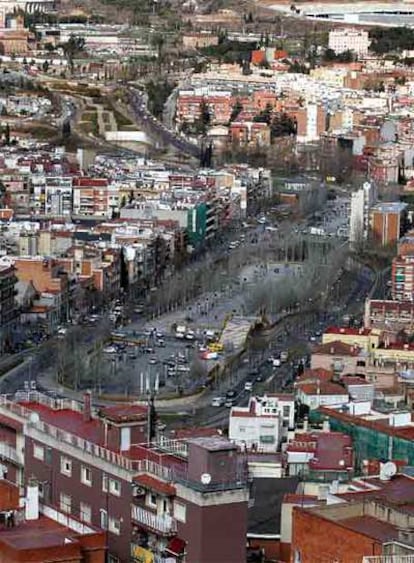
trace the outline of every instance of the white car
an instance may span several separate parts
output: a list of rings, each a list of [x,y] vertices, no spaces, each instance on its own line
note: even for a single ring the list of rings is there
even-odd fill
[[[244,390],[249,392],[252,391],[253,387],[253,382],[251,381],[246,381],[244,386]]]
[[[223,397],[214,397],[211,402],[211,406],[214,407],[221,407],[223,406],[225,402],[225,398]]]
[[[103,349],[104,353],[109,354],[115,354],[117,351],[115,347],[113,346],[109,346]]]

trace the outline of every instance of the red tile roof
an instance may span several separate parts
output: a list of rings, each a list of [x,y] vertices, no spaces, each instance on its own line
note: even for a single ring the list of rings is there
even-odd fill
[[[83,413],[67,409],[55,410],[47,406],[32,402],[23,402],[19,403],[30,410],[35,411],[39,414],[41,420],[84,439],[103,446],[103,439],[104,435],[102,422],[97,419],[93,419],[87,422],[83,421]]]
[[[317,395],[315,394],[324,395],[347,395],[347,392],[344,387],[336,383],[330,382],[320,381],[322,382],[308,383],[300,383],[300,382],[296,384],[297,388],[301,390],[304,394],[309,395]]]
[[[313,354],[335,355],[338,356],[358,356],[361,350],[356,346],[350,345],[342,342],[338,340],[324,344],[318,345],[313,348]]]
[[[332,380],[333,376],[333,371],[322,368],[316,368],[314,369],[305,369],[302,375],[298,378],[296,382],[299,383],[303,382],[303,383],[317,380],[324,381],[328,382]]]

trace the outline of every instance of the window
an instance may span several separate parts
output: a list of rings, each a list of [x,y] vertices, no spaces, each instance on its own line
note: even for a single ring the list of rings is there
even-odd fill
[[[62,512],[69,513],[71,512],[71,496],[64,493],[60,493],[60,509]]]
[[[45,490],[44,483],[43,482],[39,482],[38,484],[39,498],[42,499],[43,499],[45,494]]]
[[[81,469],[81,482],[86,485],[91,486],[92,484],[92,473],[90,468],[85,466],[82,466]]]
[[[106,510],[102,509],[100,509],[100,527],[104,530],[106,530],[108,527],[108,515]]]
[[[91,511],[91,506],[81,501],[80,506],[80,517],[83,522],[85,522],[90,523],[92,514]]]
[[[186,506],[183,504],[175,500],[174,505],[174,517],[179,521],[185,523],[186,521]]]
[[[121,492],[121,484],[118,480],[114,479],[110,479],[109,482],[109,492],[114,495],[119,496],[120,496]]]
[[[37,444],[34,444],[33,447],[33,457],[39,460],[44,461],[44,453],[45,455],[44,447],[41,446]]]
[[[72,461],[68,458],[62,456],[61,458],[60,469],[61,473],[69,477],[72,475]]]
[[[157,507],[157,495],[153,493],[149,493],[148,496],[147,502],[149,506]]]
[[[290,415],[290,406],[283,406],[283,416],[284,418],[288,418]]]
[[[109,531],[117,535],[120,535],[121,529],[121,523],[120,519],[119,519],[111,517],[109,519],[109,528],[108,526]]]
[[[108,492],[108,484],[109,478],[108,480],[108,475],[104,473],[102,476],[102,489],[104,492]]]
[[[267,435],[263,436],[260,436],[260,443],[269,444],[274,444],[275,442],[275,437],[271,435]]]

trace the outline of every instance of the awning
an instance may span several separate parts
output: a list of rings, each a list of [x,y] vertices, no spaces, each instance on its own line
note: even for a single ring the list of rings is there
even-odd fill
[[[180,538],[176,537],[175,537],[170,540],[170,541],[165,549],[165,551],[177,557],[182,556],[185,552],[186,542]]]
[[[153,490],[160,494],[168,496],[173,496],[176,494],[176,490],[174,486],[161,480],[147,474],[142,474],[134,477],[133,481],[139,485],[149,490]]]

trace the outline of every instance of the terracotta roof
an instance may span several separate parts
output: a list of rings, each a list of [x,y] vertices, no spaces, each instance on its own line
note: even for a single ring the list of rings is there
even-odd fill
[[[336,409],[327,407],[319,407],[319,412],[329,417],[358,426],[362,426],[368,428],[393,436],[397,436],[406,440],[414,440],[414,426],[412,425],[404,427],[398,427],[390,426],[388,419],[385,414],[383,419],[369,420],[362,417],[352,415],[347,413],[341,412]]]
[[[317,395],[315,394],[324,395],[347,395],[346,389],[337,383],[321,381],[322,382],[308,383],[296,383],[297,388],[301,390],[304,394],[309,395]]]
[[[322,368],[316,368],[314,369],[305,369],[303,373],[296,381],[296,383],[303,383],[312,381],[316,380],[328,382],[332,380],[333,376],[333,371]]]
[[[359,356],[360,350],[357,346],[353,346],[342,342],[338,340],[324,344],[318,345],[313,348],[313,354],[324,354],[340,356]]]
[[[146,419],[148,410],[146,406],[142,405],[129,404],[125,405],[117,405],[100,408],[99,412],[100,416],[112,421],[118,423],[133,421],[141,421]]]
[[[133,481],[143,487],[149,490],[153,490],[161,494],[169,496],[174,496],[176,493],[176,489],[175,487],[156,478],[147,474],[142,474],[133,478]]]

